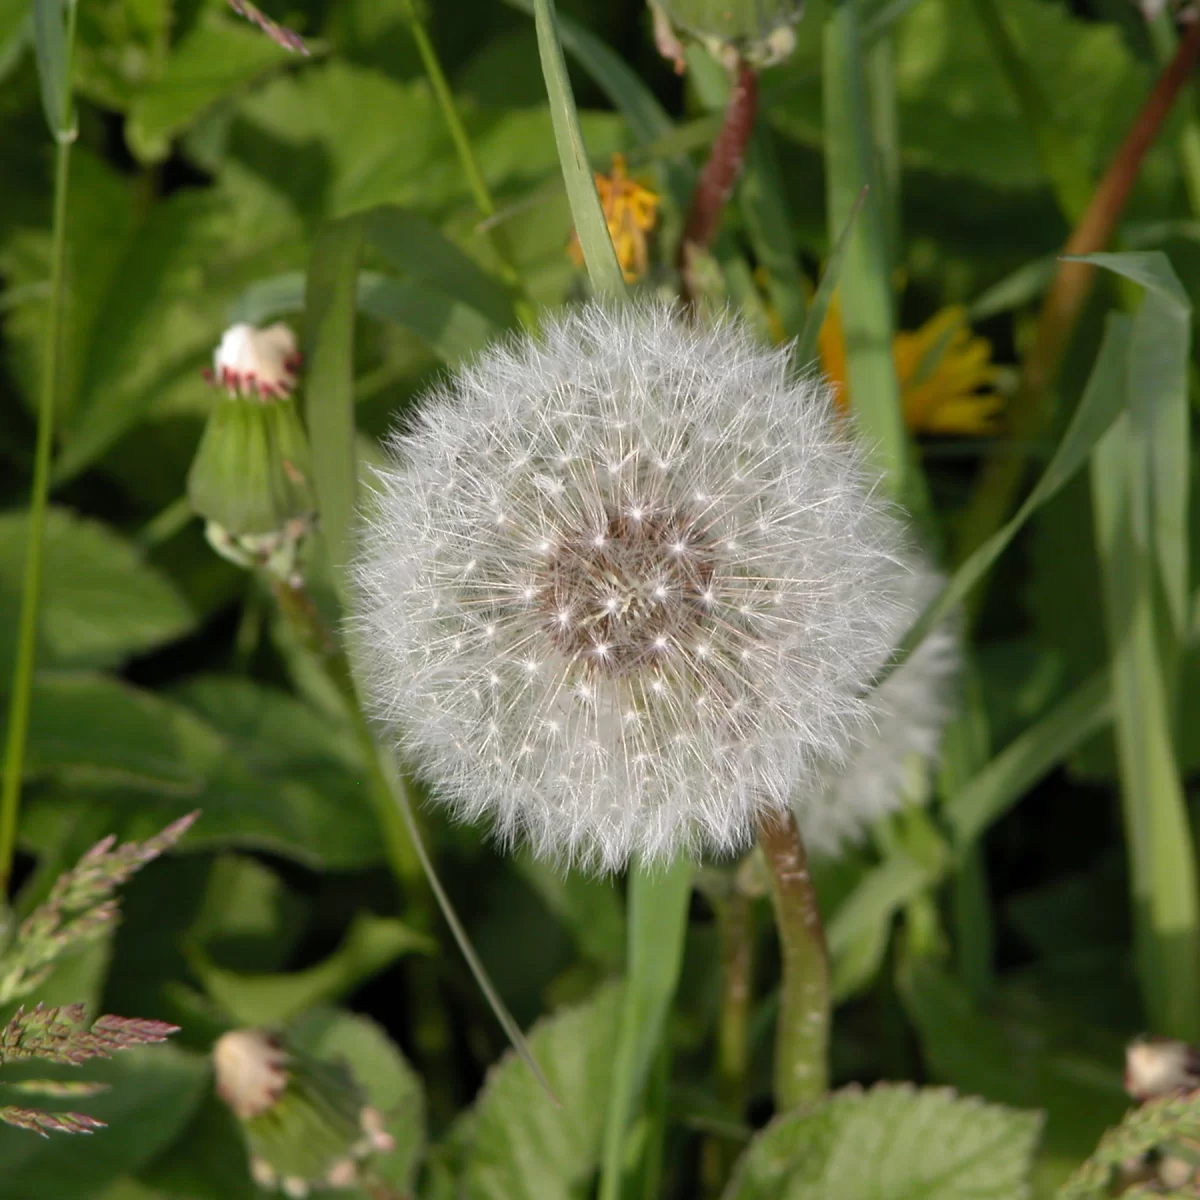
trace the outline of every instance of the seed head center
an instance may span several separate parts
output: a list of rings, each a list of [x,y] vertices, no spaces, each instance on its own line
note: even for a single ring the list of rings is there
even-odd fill
[[[604,676],[623,676],[665,659],[681,641],[693,637],[710,618],[715,555],[706,534],[688,514],[676,511],[658,513],[635,509],[629,512],[608,511],[597,527],[562,538],[547,558],[538,593],[548,635],[559,651]]]

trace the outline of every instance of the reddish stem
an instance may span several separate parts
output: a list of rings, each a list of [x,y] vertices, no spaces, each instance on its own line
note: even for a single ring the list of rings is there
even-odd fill
[[[741,173],[757,110],[758,82],[756,72],[744,62],[739,62],[736,78],[721,128],[713,144],[710,156],[697,182],[680,247],[678,264],[683,278],[684,298],[690,303],[695,300],[690,269],[694,253],[707,247],[715,235],[721,213]]]

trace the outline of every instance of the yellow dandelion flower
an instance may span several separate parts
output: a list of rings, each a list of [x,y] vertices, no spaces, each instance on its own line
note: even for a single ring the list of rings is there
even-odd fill
[[[916,331],[901,331],[893,339],[893,352],[906,426],[916,434],[979,436],[994,433],[998,428],[1004,401],[994,389],[998,373],[991,360],[992,348],[988,340],[971,332],[964,309],[952,306],[942,309]],[[818,346],[822,368],[834,386],[840,407],[849,408],[845,340],[836,296],[820,330]]]
[[[626,282],[634,282],[648,271],[647,235],[652,231],[656,222],[659,197],[651,190],[628,176],[623,155],[613,154],[610,174],[595,173],[595,182],[610,235]],[[568,249],[571,258],[579,267],[585,264],[577,234],[573,230]]]

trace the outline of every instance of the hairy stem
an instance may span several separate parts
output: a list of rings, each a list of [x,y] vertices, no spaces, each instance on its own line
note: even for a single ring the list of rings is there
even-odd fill
[[[697,182],[680,247],[678,263],[683,281],[684,299],[694,303],[695,293],[692,278],[692,260],[695,253],[704,250],[712,241],[716,233],[721,213],[740,175],[755,121],[758,97],[758,80],[755,71],[744,62],[739,64],[721,128],[714,140],[709,158]]]
[[[35,662],[42,575],[43,535],[48,502],[55,412],[62,360],[61,345],[65,294],[66,214],[72,136],[58,136],[55,158],[53,224],[50,266],[50,293],[44,331],[43,359],[25,563],[16,652],[8,717],[2,789],[0,793],[0,897],[7,892],[15,850]]]
[[[788,813],[771,815],[759,825],[759,840],[768,868],[782,961],[782,988],[777,1028],[774,1087],[777,1111],[784,1112],[820,1097],[828,1088],[828,1047],[830,1016],[829,968],[824,934],[805,850],[793,815]]]
[[[1009,441],[985,467],[965,517],[957,557],[961,562],[1008,519],[1021,486],[1027,463],[1027,446],[1046,426],[1050,417],[1052,388],[1076,323],[1094,283],[1095,268],[1089,264],[1061,261],[1042,304],[1033,346],[1023,363],[1020,384],[1009,408]],[[1083,255],[1103,250],[1113,234],[1138,175],[1145,154],[1161,130],[1176,99],[1200,57],[1200,21],[1190,26],[1099,182],[1086,209],[1063,248],[1063,255]],[[976,605],[983,592],[976,591]]]

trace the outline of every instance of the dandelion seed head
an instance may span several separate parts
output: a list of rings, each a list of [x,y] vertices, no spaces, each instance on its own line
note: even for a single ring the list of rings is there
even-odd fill
[[[866,708],[851,731],[848,751],[825,762],[817,781],[797,791],[792,803],[805,845],[813,856],[836,856],[849,844],[860,840],[877,820],[901,808],[910,798],[915,768],[928,768],[937,756],[943,728],[951,713],[960,660],[956,624],[953,618],[934,629],[899,669],[869,695]],[[939,592],[943,579],[922,565],[914,568],[907,585],[914,612],[920,612]]]
[[[915,616],[902,522],[888,508],[820,380],[795,374],[787,352],[763,348],[735,321],[696,328],[664,304],[644,304],[617,310],[594,304],[550,321],[539,334],[497,345],[426,399],[408,429],[395,435],[364,525],[357,575],[356,641],[376,713],[440,798],[462,819],[487,818],[502,841],[527,840],[536,852],[601,870],[619,869],[635,853],[650,861],[706,850],[729,854],[747,845],[759,816],[782,808],[867,719],[866,686]]]

